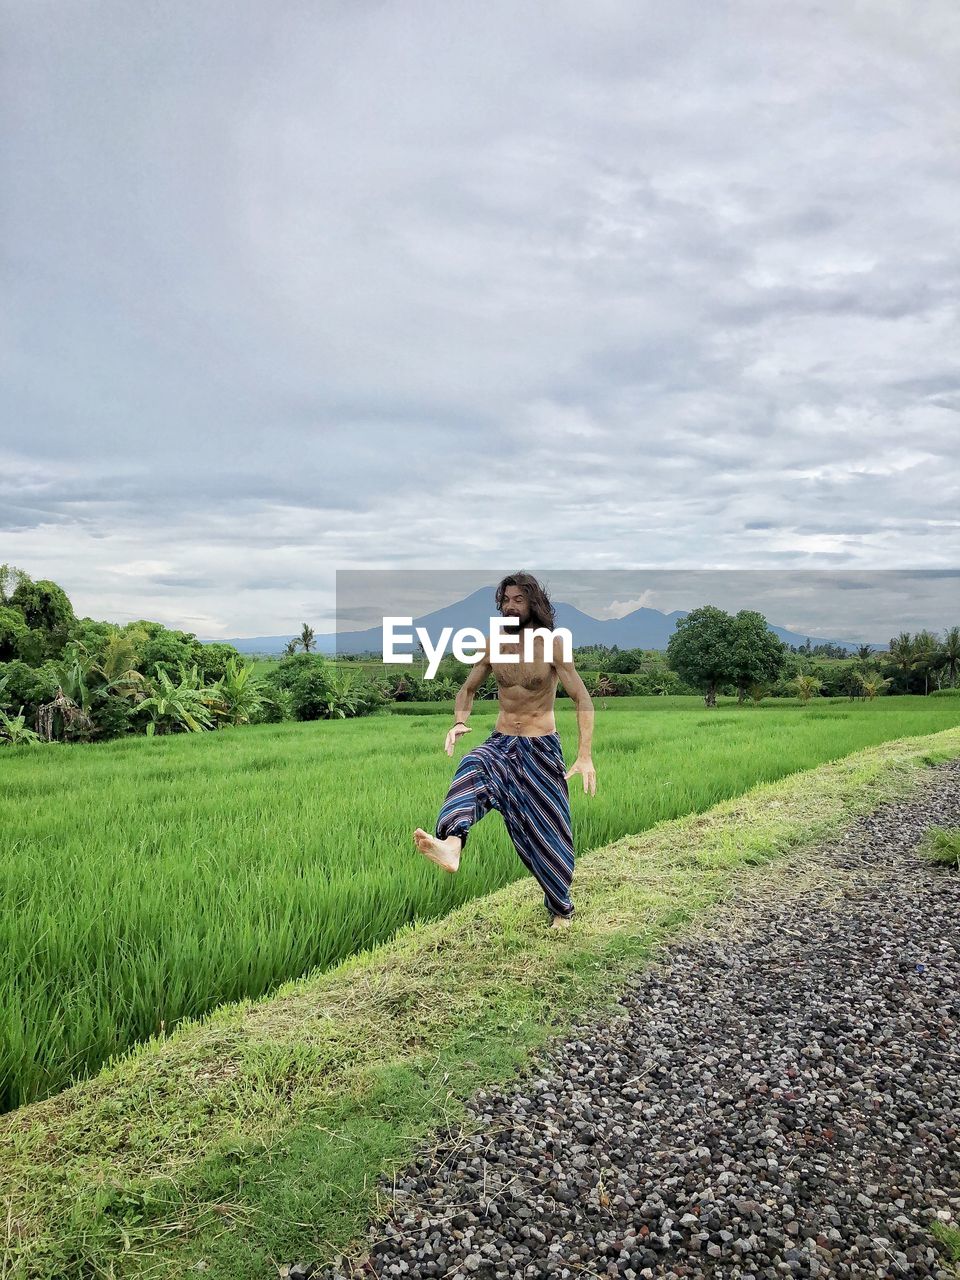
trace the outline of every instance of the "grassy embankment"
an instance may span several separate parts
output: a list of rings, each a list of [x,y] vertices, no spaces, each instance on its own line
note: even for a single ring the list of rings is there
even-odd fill
[[[960,756],[960,727],[888,742],[720,802],[705,814],[689,813],[590,853],[577,865],[578,926],[558,933],[549,929],[529,878],[465,903],[442,919],[402,927],[392,940],[326,971],[283,986],[272,999],[231,1005],[135,1050],[86,1083],[0,1119],[0,1165],[6,1170],[4,1277],[183,1277],[198,1262],[207,1277],[238,1280],[269,1275],[271,1261],[327,1255],[359,1232],[370,1210],[375,1174],[406,1158],[418,1139],[438,1126],[454,1127],[464,1118],[459,1099],[483,1085],[506,1081],[531,1051],[586,1010],[601,1008],[614,997],[623,976],[703,908],[722,902],[739,876],[761,876],[785,854],[801,852],[883,801],[911,794],[926,763]]]

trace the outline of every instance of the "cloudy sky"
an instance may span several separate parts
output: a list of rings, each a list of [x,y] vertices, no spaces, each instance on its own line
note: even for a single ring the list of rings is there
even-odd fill
[[[547,570],[539,575],[552,601],[569,603],[599,620],[619,618],[640,609],[653,609],[667,614],[709,604],[731,612],[759,610],[770,623],[810,638],[886,647],[894,636],[927,628],[935,633],[960,624],[960,568],[897,570],[857,569],[592,569]],[[497,581],[514,571],[503,565],[498,572],[436,569],[339,569],[336,574],[336,632],[380,628],[387,616],[420,620],[481,590],[493,616],[496,612],[494,597]],[[431,620],[433,641],[439,640],[439,628],[451,620],[448,616]]]
[[[0,39],[0,558],[65,586],[79,613],[121,621],[147,616],[211,637],[333,630],[335,570],[424,568],[927,569],[960,567],[960,345],[957,210],[960,206],[960,20],[953,0],[819,4],[484,0],[105,3],[98,0],[7,0]]]

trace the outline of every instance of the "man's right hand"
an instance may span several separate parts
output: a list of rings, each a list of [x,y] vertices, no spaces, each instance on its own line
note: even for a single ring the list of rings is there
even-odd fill
[[[455,745],[459,737],[466,733],[471,731],[470,727],[461,723],[457,723],[454,727],[449,730],[445,742],[445,748],[447,755],[452,757]]]

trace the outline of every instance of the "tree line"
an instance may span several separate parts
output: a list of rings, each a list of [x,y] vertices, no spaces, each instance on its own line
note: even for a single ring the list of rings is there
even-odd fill
[[[334,718],[367,713],[380,703],[379,692],[308,650],[285,659],[263,676],[230,644],[201,642],[194,634],[145,619],[122,625],[77,617],[66,592],[52,580],[33,580],[25,571],[3,563],[0,567],[0,745],[22,745],[48,741],[93,741],[140,733],[150,736],[296,719]]]
[[[200,642],[194,634],[144,619],[122,625],[77,617],[65,591],[51,580],[33,580],[23,570],[0,564],[0,744],[31,744],[43,741],[90,741],[140,733],[153,735],[283,721],[343,718],[369,714],[388,704],[451,701],[471,668],[447,654],[433,681],[415,667],[368,669],[359,657],[334,662],[314,652],[314,632],[306,623],[283,655],[262,674],[230,644]],[[841,661],[826,653],[818,664],[808,643],[796,650],[780,641],[757,611],[742,611],[732,616],[713,606],[702,606],[679,621],[665,651],[584,646],[576,650],[577,662],[591,695],[598,699],[635,695],[701,694],[707,706],[716,706],[717,695],[758,702],[767,697],[845,696],[872,699],[884,693],[907,694],[959,688],[960,627],[949,628],[940,639],[927,631],[893,637],[886,652],[874,653],[868,645]],[[491,674],[478,691],[479,698],[495,698],[497,685]]]

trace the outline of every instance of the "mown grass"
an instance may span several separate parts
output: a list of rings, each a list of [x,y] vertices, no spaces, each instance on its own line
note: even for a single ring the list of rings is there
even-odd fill
[[[283,1260],[329,1257],[358,1236],[375,1204],[375,1175],[405,1161],[420,1140],[438,1127],[453,1136],[466,1117],[461,1100],[479,1087],[505,1082],[551,1034],[560,1034],[587,1010],[604,1010],[627,974],[707,906],[722,907],[738,877],[765,876],[785,854],[800,855],[865,811],[913,792],[925,764],[960,756],[960,728],[934,735],[889,742],[724,801],[705,814],[690,814],[592,852],[579,866],[578,924],[565,932],[549,930],[534,883],[528,878],[456,908],[444,919],[404,926],[392,940],[301,981],[286,984],[270,999],[233,1004],[140,1047],[88,1082],[0,1119],[0,1166],[6,1170],[4,1280],[90,1280],[94,1277],[183,1277],[200,1264],[209,1280],[255,1280]]]
[[[5,908],[0,920],[0,1100],[6,1109],[56,1092],[137,1042],[228,1001],[270,993],[278,985],[387,938],[407,923],[440,918],[463,903],[527,875],[496,815],[479,824],[457,877],[443,876],[412,847],[413,827],[432,825],[455,765],[441,750],[446,726],[432,716],[379,716],[355,721],[291,724],[83,746],[5,751],[0,764],[0,880]],[[585,851],[683,814],[702,811],[728,796],[882,740],[959,723],[960,706],[947,700],[897,699],[867,705],[847,703],[705,709],[698,698],[615,699],[597,713],[594,756],[599,776],[599,793],[590,799],[573,787],[572,804],[578,850]],[[497,706],[477,704],[461,753],[491,730]],[[569,764],[577,751],[573,708],[559,705],[558,720]]]

